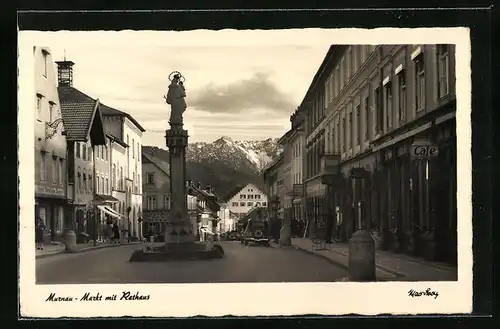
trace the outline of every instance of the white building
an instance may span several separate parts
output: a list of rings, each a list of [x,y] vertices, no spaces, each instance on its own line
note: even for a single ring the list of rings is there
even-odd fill
[[[64,226],[72,224],[64,223],[64,208],[66,204],[66,149],[67,145],[65,137],[61,134],[63,126],[57,87],[57,83],[53,60],[49,48],[39,47],[34,47],[35,73],[35,87],[36,95],[33,95],[34,99],[35,122],[34,126],[35,134],[35,215],[42,219],[51,233],[44,238],[48,241],[62,239]]]
[[[235,213],[241,216],[245,214],[249,211],[255,207],[267,207],[268,200],[267,195],[258,188],[253,184],[248,184],[242,188],[237,190],[227,201],[227,208],[230,212]]]
[[[125,192],[125,211],[129,221],[123,226],[128,230],[130,235],[136,237],[142,237],[143,233],[142,225],[139,224],[142,220],[143,201],[142,194],[142,165],[141,160],[142,156],[142,136],[145,129],[129,114],[110,107],[105,105],[101,104],[101,108],[105,129],[108,134],[121,141],[123,145],[127,145],[125,152],[125,161],[123,161],[123,154],[120,150],[115,158],[121,161],[113,163],[119,173],[120,180],[123,167],[123,176],[124,186],[122,186],[120,192]]]
[[[228,205],[226,204],[222,204],[220,209],[217,213],[218,218],[220,219],[218,223],[218,232],[223,233],[231,231],[236,229],[236,225],[238,220],[238,216],[230,211]]]

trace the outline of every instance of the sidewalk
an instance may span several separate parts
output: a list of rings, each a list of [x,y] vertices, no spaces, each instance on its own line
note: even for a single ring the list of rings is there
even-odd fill
[[[92,242],[87,243],[77,244],[75,248],[75,253],[83,252],[92,250],[112,247],[116,247],[128,245],[138,244],[142,244],[144,242],[126,242],[116,243],[102,242],[98,242],[95,247]],[[36,249],[36,258],[42,258],[55,255],[60,254],[66,253],[65,246],[63,243],[55,245],[45,245],[43,250]]]
[[[376,260],[376,271],[377,281],[453,281],[457,280],[457,267],[443,262],[433,262],[403,254],[399,254],[388,251],[376,250],[375,258]],[[311,240],[307,238],[292,238],[292,246],[299,250],[313,254],[327,259],[332,263],[348,270],[349,245],[339,243],[326,245],[326,250],[313,250]]]

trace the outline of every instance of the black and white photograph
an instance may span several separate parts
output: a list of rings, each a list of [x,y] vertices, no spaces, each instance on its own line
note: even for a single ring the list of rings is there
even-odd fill
[[[21,308],[27,316],[47,317],[237,315],[379,313],[425,313],[467,311],[471,306],[472,274],[470,74],[470,42],[467,28],[417,29],[336,29],[181,31],[19,31],[19,131],[20,159],[20,278]],[[369,295],[385,295],[388,302],[371,303]],[[360,294],[341,303],[342,297],[355,291]],[[338,305],[322,302],[337,294]]]

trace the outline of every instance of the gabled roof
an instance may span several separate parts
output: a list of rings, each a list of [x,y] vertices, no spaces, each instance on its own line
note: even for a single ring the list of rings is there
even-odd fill
[[[66,139],[69,141],[86,141],[89,134],[96,111],[98,111],[98,101],[72,102],[66,102],[61,100],[61,114],[66,134]]]
[[[229,192],[224,201],[228,202],[239,192],[247,185],[240,184],[238,185],[237,185]]]
[[[143,157],[148,161],[154,165],[169,177],[170,177],[170,170],[169,165],[168,163],[157,158],[148,153],[143,151],[142,154]]]
[[[61,103],[66,102],[70,103],[81,102],[90,102],[96,100],[86,94],[71,86],[58,86],[58,90],[59,98]],[[118,110],[101,103],[101,112],[103,116],[116,116],[127,117],[131,121],[143,132],[146,130],[129,114]]]

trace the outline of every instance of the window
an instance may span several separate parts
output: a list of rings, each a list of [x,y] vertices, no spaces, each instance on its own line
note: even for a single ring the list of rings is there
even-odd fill
[[[129,136],[127,133],[126,140],[126,144],[129,145],[130,145],[129,142]],[[129,151],[130,147],[127,147],[127,158],[129,155]]]
[[[249,202],[248,201],[247,206],[252,207],[253,206],[253,202]]]
[[[339,92],[341,92],[344,86],[345,79],[344,81],[345,71],[344,58],[342,58],[340,68],[340,85]]]
[[[138,181],[138,186],[137,191],[140,195],[141,191],[141,184],[142,184],[141,180],[141,176],[139,174],[137,179]]]
[[[258,194],[256,194],[255,197],[255,199],[261,199],[261,196]]]
[[[43,96],[41,94],[37,94],[37,101],[36,105],[37,115],[38,118],[41,118],[42,100]]]
[[[335,151],[338,152],[340,151],[339,146],[339,131],[340,133],[338,118],[336,118],[336,125],[334,141]]]
[[[253,195],[251,194],[249,194],[248,197],[248,199],[253,199]]]
[[[342,137],[342,152],[344,153],[346,151],[347,135],[347,131],[345,122],[346,120],[344,116],[342,119],[342,128],[343,132]]]
[[[375,88],[374,98],[375,108],[376,117],[375,126],[375,132],[379,134],[382,130],[383,125],[383,121],[382,100],[382,95],[380,91],[380,87],[376,87],[378,88]]]
[[[52,123],[54,121],[55,117],[54,108],[54,104],[53,102],[49,102],[49,123]]]
[[[386,117],[387,127],[389,129],[392,125],[392,105],[393,101],[392,94],[392,82],[390,81],[384,85],[384,92],[385,100],[384,105],[385,109],[384,109]]]
[[[405,120],[406,108],[406,81],[405,72],[406,71],[402,70],[397,74],[398,80],[398,114],[400,122]]]
[[[83,172],[83,188],[85,193],[87,193],[88,189],[87,191],[87,176],[85,172]]]
[[[256,202],[256,206],[261,206],[261,202]]]
[[[46,152],[42,151],[40,154],[40,180],[44,181],[45,179],[46,181],[46,174],[47,176],[46,169]]]
[[[170,208],[170,197],[171,196],[167,195],[165,196],[164,197],[164,209],[169,210]]]
[[[99,194],[100,192],[100,181],[99,176],[96,176],[96,194]]]
[[[369,98],[367,95],[364,99],[364,118],[365,122],[364,127],[364,139],[365,141],[368,140],[369,122]]]
[[[140,154],[140,146],[138,142],[137,145],[137,158],[139,162],[141,158],[140,156],[141,152]]]
[[[112,171],[112,188],[115,189],[116,187],[116,164],[113,164]]]
[[[77,175],[77,190],[80,191],[81,191],[82,187],[82,179],[81,175],[80,168],[78,168]]]
[[[262,202],[262,206],[266,207],[264,206],[266,206],[266,202]]]
[[[240,202],[240,206],[243,207],[245,207],[245,202]]]
[[[105,180],[103,176],[101,174],[101,183],[100,190],[101,192],[99,193],[104,194],[106,193],[105,190]]]
[[[361,136],[361,116],[360,112],[361,112],[360,108],[360,104],[357,104],[356,109],[356,126],[357,130],[356,139],[356,145],[358,145],[360,144]]]
[[[154,184],[154,173],[146,173],[147,180],[147,184]]]
[[[449,45],[437,45],[438,65],[438,97],[441,98],[449,94]]]
[[[77,158],[80,158],[80,144],[79,142],[75,142],[75,154]]]
[[[87,156],[87,148],[84,144],[82,150],[82,158],[83,160],[87,160],[88,159]]]
[[[347,145],[349,146],[348,150],[350,150],[352,147],[352,143],[354,140],[354,133],[352,117],[352,112],[349,112],[347,124],[347,129],[350,134],[347,135]]]
[[[132,141],[132,152],[133,150],[132,154],[132,158],[136,159],[135,158],[135,142],[133,138]]]
[[[92,148],[93,147],[89,146],[87,148],[88,161],[92,161],[91,162],[93,161],[92,156]]]
[[[415,83],[415,87],[416,107],[417,111],[424,109],[425,99],[425,75],[424,58],[422,53],[414,59],[415,63],[415,76],[416,80]]]
[[[353,52],[352,51],[352,47],[350,47],[348,51],[348,53],[346,59],[346,81],[348,81],[352,74],[352,56]]]
[[[107,177],[105,180],[105,194],[109,194],[109,180]]]
[[[240,204],[237,202],[232,202],[232,206],[235,207],[236,207]]]
[[[334,79],[335,89],[335,98],[340,92],[340,66],[337,66]]]
[[[92,192],[93,188],[92,179],[92,175],[90,170],[89,169],[88,178],[89,191]]]
[[[120,178],[119,187],[122,192],[124,189],[124,182],[123,171],[123,167],[120,167]]]
[[[105,161],[108,161],[108,147],[106,146],[104,146],[105,154]]]
[[[46,50],[42,50],[43,59],[43,63],[44,67],[43,75],[46,79],[47,76],[48,62],[48,52]]]
[[[63,165],[64,165],[63,161],[65,160],[61,159],[59,160],[58,169],[58,175],[59,181],[57,182],[61,185],[63,182],[63,176],[64,170]]]
[[[245,194],[241,194],[240,197],[240,199],[246,199],[246,195]]]
[[[100,153],[100,158],[103,160],[105,160],[104,149],[105,151],[105,147],[106,146],[102,145],[100,147],[100,151],[101,155]]]
[[[52,182],[53,184],[57,184],[59,180],[59,177],[57,176],[59,172],[58,171],[58,162],[56,157],[53,157],[52,162]]]
[[[355,46],[354,46],[350,48],[352,48],[352,75],[354,75],[359,67],[358,59],[359,47]]]
[[[147,209],[150,210],[156,210],[157,205],[156,202],[156,196],[148,196],[147,199]]]

